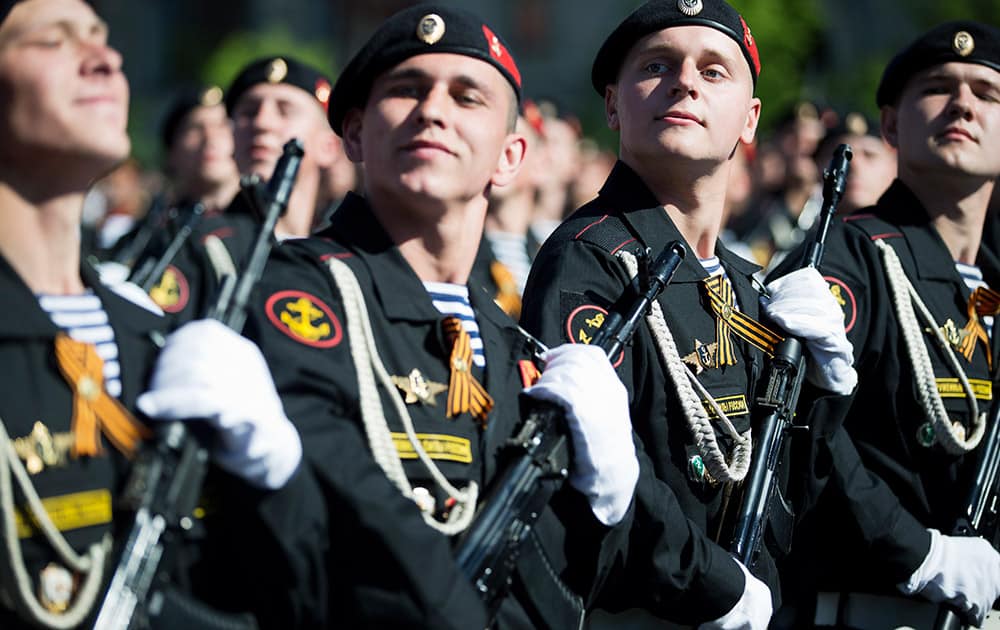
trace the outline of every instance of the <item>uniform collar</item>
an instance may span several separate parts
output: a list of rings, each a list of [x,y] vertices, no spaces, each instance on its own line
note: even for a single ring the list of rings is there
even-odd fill
[[[654,259],[668,243],[677,240],[687,245],[685,240],[669,216],[643,181],[629,166],[619,160],[600,192],[602,205],[620,211],[626,226],[642,247],[651,248]],[[673,283],[697,282],[709,276],[688,246],[688,254],[675,274]],[[716,243],[716,253],[725,265],[744,275],[750,275],[757,271],[760,267],[732,253],[717,238]]]
[[[4,305],[0,312],[0,337],[9,338],[53,338],[59,330],[40,306],[36,297],[5,258],[0,254],[0,294],[5,296]]]
[[[0,294],[6,297],[4,307],[0,312],[0,338],[53,338],[60,330],[41,307],[36,296],[24,282],[5,258],[0,255]],[[95,292],[117,333],[120,328],[127,329],[139,334],[158,329],[162,326],[162,318],[118,296],[101,284],[97,272],[89,262],[81,263],[80,272],[84,285]]]
[[[366,268],[373,281],[373,291],[385,314],[391,320],[406,321],[420,321],[439,320],[444,316],[434,306],[422,282],[401,254],[373,213],[367,201],[363,197],[349,192],[332,216],[329,226],[315,235],[321,238],[328,238],[345,245]]]
[[[954,262],[947,247],[937,231],[930,222],[929,214],[923,204],[901,180],[897,179],[882,196],[875,207],[875,215],[897,227],[913,253],[918,277],[922,279],[951,281],[958,277]]]

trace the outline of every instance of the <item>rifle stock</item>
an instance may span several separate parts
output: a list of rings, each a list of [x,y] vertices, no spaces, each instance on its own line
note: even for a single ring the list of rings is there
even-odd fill
[[[568,475],[570,448],[563,409],[559,405],[531,400],[531,408],[519,432],[508,444],[508,450],[515,455],[492,484],[475,519],[458,543],[457,563],[483,598],[492,619],[510,587],[520,548],[546,505]],[[669,283],[686,252],[684,246],[675,241],[666,246],[655,262],[649,267],[647,284],[624,317],[616,312],[610,313],[591,343],[601,346],[612,359],[628,343],[650,305]]]
[[[804,377],[804,360],[801,341],[789,336],[776,346],[773,359],[767,365],[764,375],[767,385],[763,395],[755,403],[753,424],[757,433],[743,494],[729,547],[732,554],[751,570],[756,566],[769,522],[773,543],[785,553],[790,549],[794,514],[790,505],[781,494],[778,484],[779,468],[784,455],[785,438],[793,427],[794,415]],[[824,174],[824,199],[816,234],[804,256],[802,267],[817,267],[822,259],[826,235],[843,191],[852,153],[850,146],[842,144],[836,149],[830,165]]]
[[[126,486],[121,507],[136,515],[107,593],[102,603],[95,626],[104,630],[128,630],[136,627],[137,620],[148,623],[146,605],[151,593],[167,586],[165,563],[169,562],[170,550],[193,525],[192,514],[200,497],[209,459],[207,440],[191,430],[186,421],[173,421],[157,426],[157,438],[138,454]],[[212,316],[239,333],[245,321],[247,300],[262,273],[273,243],[273,227],[287,205],[303,154],[302,142],[292,139],[285,146],[270,182],[263,223],[248,263],[234,291],[232,281],[226,283],[223,298],[216,302]],[[247,627],[244,619],[218,613],[218,627],[238,628]]]

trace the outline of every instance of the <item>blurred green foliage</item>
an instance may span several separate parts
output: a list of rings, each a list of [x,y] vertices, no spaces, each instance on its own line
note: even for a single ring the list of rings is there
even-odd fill
[[[822,40],[822,17],[818,0],[746,0],[736,3],[748,23],[759,48],[762,70],[758,80],[757,93],[763,103],[760,126],[762,132],[770,129],[777,120],[792,108],[796,102],[803,98],[802,89],[806,72]]]
[[[293,36],[291,32],[284,28],[276,28],[260,32],[242,31],[236,32],[222,40],[208,56],[202,65],[199,75],[204,82],[226,87],[244,66],[255,59],[268,56],[287,55],[313,66],[333,78],[334,76],[334,52],[327,42],[315,41],[304,41]]]

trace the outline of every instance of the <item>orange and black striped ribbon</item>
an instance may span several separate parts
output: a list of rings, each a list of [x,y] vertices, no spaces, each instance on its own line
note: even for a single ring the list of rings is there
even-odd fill
[[[450,369],[450,379],[447,406],[447,417],[453,418],[467,411],[485,428],[487,416],[495,402],[482,385],[472,376],[473,354],[470,337],[458,317],[448,316],[441,322],[445,336],[452,345],[452,349],[449,361]]]
[[[501,309],[514,320],[519,319],[522,306],[522,300],[517,288],[517,285],[512,273],[507,266],[498,261],[491,261],[490,270],[491,277],[498,288],[494,300]]]
[[[733,333],[764,352],[769,356],[773,356],[774,348],[783,338],[752,318],[738,311],[735,307],[735,300],[732,285],[723,275],[717,275],[704,280],[703,284],[712,310],[716,318],[716,340],[717,344],[716,355],[717,366],[732,365],[736,364],[736,352],[730,333]]]
[[[73,391],[72,432],[75,438],[72,453],[75,457],[99,455],[102,451],[100,432],[104,434],[116,449],[128,456],[132,455],[140,441],[151,436],[149,429],[136,420],[122,404],[104,389],[103,362],[92,344],[75,340],[61,332],[55,339],[55,352],[60,372]]]
[[[971,363],[977,341],[981,341],[985,348],[989,369],[992,370],[992,358],[990,348],[989,337],[980,321],[980,316],[997,316],[1000,312],[1000,293],[986,287],[978,287],[972,291],[969,299],[967,312],[969,319],[963,329],[966,333],[963,337],[959,349],[965,358]]]

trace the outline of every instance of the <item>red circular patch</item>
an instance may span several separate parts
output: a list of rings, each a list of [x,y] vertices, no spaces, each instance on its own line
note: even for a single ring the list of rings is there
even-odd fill
[[[857,316],[857,306],[856,299],[852,291],[848,285],[842,281],[832,276],[824,276],[824,279],[831,284],[830,289],[836,300],[843,310],[844,316],[845,332],[850,332],[856,322]]]
[[[313,295],[301,291],[287,290],[277,292],[269,297],[265,306],[267,317],[275,327],[285,335],[302,344],[318,348],[332,348],[342,341],[343,331],[340,323],[329,306]]]
[[[183,273],[176,266],[168,265],[155,286],[148,292],[151,298],[165,313],[176,313],[181,311],[188,303],[190,295],[189,283]]]
[[[598,331],[603,325],[608,314],[607,310],[595,305],[584,305],[578,307],[571,312],[566,321],[566,334],[570,343],[578,343],[589,344]],[[617,368],[622,362],[624,358],[624,349],[617,359],[613,362],[613,366]]]

